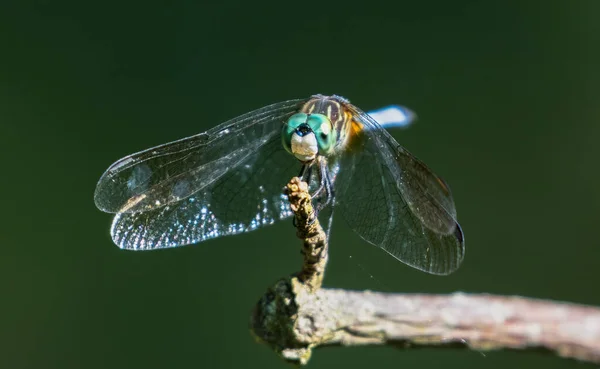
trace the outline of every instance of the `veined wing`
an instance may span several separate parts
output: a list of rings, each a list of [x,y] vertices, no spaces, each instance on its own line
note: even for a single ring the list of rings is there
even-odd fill
[[[449,274],[458,268],[464,256],[464,238],[460,226],[456,220],[456,209],[448,186],[425,165],[402,147],[372,118],[353,105],[348,104],[347,108],[351,110],[358,124],[363,125],[355,144],[361,146],[341,158],[341,169],[336,184],[336,189],[339,196],[336,202],[348,223],[362,238],[375,245],[380,247],[399,260],[418,269],[434,274]]]
[[[102,177],[96,190],[96,203],[101,210],[117,212],[110,232],[114,241],[120,248],[140,250],[180,246],[199,242],[211,238],[250,231],[290,216],[289,205],[282,191],[285,183],[297,173],[300,164],[283,149],[280,137],[281,124],[300,107],[304,100],[293,100],[269,106],[244,115],[222,124],[202,134],[144,151],[118,161]]]
[[[183,200],[152,210],[135,213],[119,213],[115,216],[111,229],[111,235],[115,244],[124,249],[143,250],[174,247],[197,243],[208,239],[251,231],[292,215],[287,197],[283,193],[284,185],[300,171],[300,163],[283,149],[278,129],[265,144],[232,167],[214,182]]]
[[[269,140],[280,130],[281,125],[288,117],[299,109],[305,100],[290,100],[265,107],[240,116],[217,126],[203,133],[142,151],[126,157],[112,164],[99,180],[95,193],[95,203],[100,210],[113,213],[130,213],[156,209],[186,198],[215,182],[229,170],[239,165]]]

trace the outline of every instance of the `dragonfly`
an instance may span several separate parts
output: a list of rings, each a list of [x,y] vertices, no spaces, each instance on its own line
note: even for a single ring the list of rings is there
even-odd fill
[[[330,225],[334,209],[362,239],[380,248],[403,263],[430,274],[445,275],[455,271],[462,262],[465,251],[463,232],[457,220],[456,208],[449,186],[423,163],[401,146],[383,126],[405,126],[415,119],[415,115],[407,108],[395,106],[366,113],[341,96],[318,95],[279,102],[236,117],[202,133],[158,146],[127,156],[113,163],[100,178],[95,191],[95,204],[102,211],[115,214],[110,231],[114,243],[124,250],[153,250],[194,244],[218,237],[249,232],[292,216],[287,197],[283,192],[284,185],[299,174],[308,185],[320,216],[327,213]]]

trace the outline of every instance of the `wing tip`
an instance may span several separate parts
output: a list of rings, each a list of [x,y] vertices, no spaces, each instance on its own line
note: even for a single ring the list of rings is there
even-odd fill
[[[459,243],[459,247],[457,249],[457,253],[456,264],[455,268],[454,268],[447,273],[448,274],[452,273],[458,269],[462,263],[465,255],[465,241],[464,234],[462,228],[458,222],[455,222],[455,229],[453,235]]]
[[[100,196],[100,192],[101,192],[99,188],[100,186],[98,185],[95,190],[94,193],[94,203],[97,209],[98,209],[103,212],[108,213],[114,213],[107,205],[103,200],[101,194]]]
[[[460,243],[463,245],[464,245],[464,234],[460,225],[458,222],[455,222],[456,226],[454,231],[454,235],[459,242]]]
[[[423,270],[430,274],[435,275],[444,276],[449,275],[453,273],[458,270],[462,263],[465,255],[465,243],[464,234],[462,228],[459,223],[455,221],[455,229],[451,235],[457,240],[459,246],[456,250],[456,257],[453,262],[449,261],[446,263],[446,267],[440,270],[433,270],[433,268],[428,270]]]

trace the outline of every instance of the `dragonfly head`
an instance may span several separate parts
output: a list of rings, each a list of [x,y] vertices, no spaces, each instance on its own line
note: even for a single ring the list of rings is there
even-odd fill
[[[282,128],[282,141],[284,148],[302,162],[306,162],[314,160],[318,154],[326,156],[330,155],[333,151],[335,145],[337,133],[333,127],[330,120],[324,115],[320,114],[312,114],[298,113],[291,116]]]

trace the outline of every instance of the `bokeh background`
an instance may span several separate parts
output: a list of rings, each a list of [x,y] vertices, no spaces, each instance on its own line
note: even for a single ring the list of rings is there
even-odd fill
[[[396,102],[413,108],[421,119],[411,129],[392,132],[397,139],[450,183],[466,237],[467,255],[459,272],[445,278],[414,271],[361,240],[339,218],[334,224],[326,285],[340,288],[433,293],[460,291],[523,295],[600,305],[599,266],[600,156],[600,1],[455,1],[339,2],[161,1],[133,2],[108,0],[103,2],[11,0],[0,3],[0,191],[2,195],[0,219],[1,368],[287,368],[273,352],[253,340],[248,330],[249,315],[256,301],[275,280],[299,269],[301,248],[289,221],[248,234],[212,240],[196,246],[156,252],[125,252],[114,246],[109,237],[110,216],[95,209],[92,196],[97,179],[114,160],[133,152],[205,130],[229,118],[273,102],[318,93],[341,94],[366,111]],[[318,349],[310,363],[310,368],[428,368],[583,367],[579,363],[538,353],[502,352],[481,353],[465,350],[398,350],[390,348],[359,347]]]

